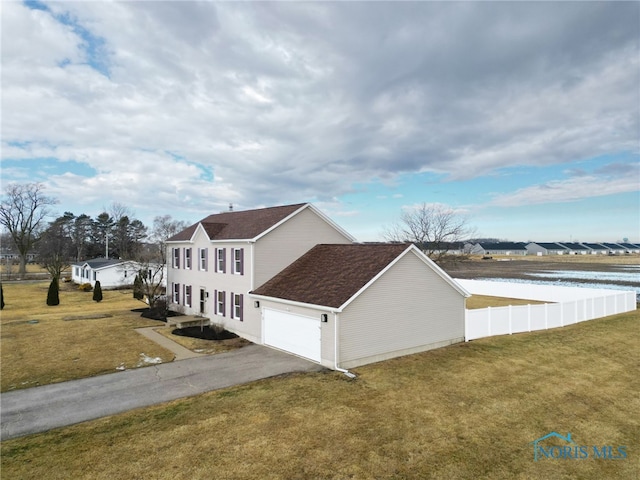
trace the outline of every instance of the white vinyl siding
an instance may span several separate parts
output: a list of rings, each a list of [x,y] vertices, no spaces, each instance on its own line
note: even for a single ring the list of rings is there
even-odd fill
[[[253,288],[257,288],[305,253],[317,244],[332,243],[348,244],[353,242],[320,217],[312,210],[307,208],[290,219],[260,239],[255,246],[255,266]]]
[[[414,254],[408,253],[351,303],[339,317],[339,363],[345,368],[350,368],[359,364],[359,360],[375,357],[388,358],[413,351],[426,350],[429,345],[440,345],[464,340],[465,300],[461,294],[427,266]]]

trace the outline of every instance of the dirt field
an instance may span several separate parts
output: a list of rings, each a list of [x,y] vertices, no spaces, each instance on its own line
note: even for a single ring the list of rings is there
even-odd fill
[[[589,258],[585,256],[527,257],[521,258],[507,257],[503,258],[497,257],[487,260],[477,258],[443,265],[444,270],[454,278],[470,279],[491,278],[502,278],[530,280],[541,279],[534,274],[544,273],[573,271],[584,272],[585,278],[574,278],[570,281],[580,283],[613,284],[634,287],[640,286],[640,255],[610,256],[602,256]],[[622,274],[620,279],[612,278],[613,274]]]

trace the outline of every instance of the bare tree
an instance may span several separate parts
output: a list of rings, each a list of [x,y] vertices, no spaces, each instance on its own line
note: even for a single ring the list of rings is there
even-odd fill
[[[138,250],[132,262],[127,262],[128,266],[136,268],[139,276],[139,291],[143,296],[142,301],[149,304],[151,310],[150,315],[154,318],[165,318],[167,311],[167,303],[164,297],[166,290],[166,240],[188,226],[185,222],[172,219],[171,215],[155,216],[151,236],[152,244],[146,249]]]
[[[48,228],[41,235],[37,246],[38,256],[38,260],[43,267],[49,272],[53,279],[59,280],[63,271],[69,267],[74,256],[74,248],[72,236],[72,231],[74,216],[69,212],[65,212],[65,214],[50,223]]]
[[[166,263],[166,240],[175,235],[189,226],[188,222],[171,219],[173,218],[169,215],[162,216],[156,216],[153,221],[153,225],[151,235],[151,239],[154,244],[163,263]]]
[[[19,273],[23,276],[26,272],[26,263],[27,255],[33,247],[43,226],[43,221],[50,213],[48,207],[57,203],[56,199],[43,195],[44,186],[39,183],[30,183],[26,184],[11,184],[6,187],[5,197],[2,201],[0,207],[0,224],[8,230],[20,256]]]
[[[469,227],[467,218],[448,207],[440,204],[428,204],[424,203],[416,208],[404,211],[401,216],[400,221],[396,223],[383,234],[384,238],[388,241],[413,243],[426,253],[429,257],[437,263],[442,262],[456,244],[462,242],[472,234],[473,230]]]

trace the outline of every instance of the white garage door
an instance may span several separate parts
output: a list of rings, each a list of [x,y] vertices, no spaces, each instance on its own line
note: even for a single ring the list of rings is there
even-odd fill
[[[302,316],[276,310],[268,309],[264,308],[264,340],[265,344],[278,348],[315,361],[320,362],[321,358],[321,330],[320,319]]]

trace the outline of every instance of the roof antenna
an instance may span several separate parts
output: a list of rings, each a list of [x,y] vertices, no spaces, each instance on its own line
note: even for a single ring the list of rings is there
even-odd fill
[[[233,205],[231,202],[229,205],[229,211],[232,212],[233,210]]]

